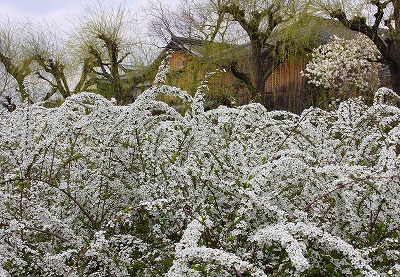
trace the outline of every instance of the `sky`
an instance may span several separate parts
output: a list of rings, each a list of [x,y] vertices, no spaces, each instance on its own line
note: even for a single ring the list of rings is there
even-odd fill
[[[36,20],[40,22],[44,20],[50,23],[56,23],[62,27],[66,26],[67,28],[70,23],[71,19],[78,18],[83,12],[85,6],[96,3],[94,0],[0,0],[0,21],[9,19],[12,21],[23,21],[27,19],[32,20]],[[139,11],[145,7],[149,0],[110,0],[107,2],[115,3],[116,6],[122,2],[125,2],[126,6],[133,11]],[[162,3],[173,3],[179,0],[161,0]]]

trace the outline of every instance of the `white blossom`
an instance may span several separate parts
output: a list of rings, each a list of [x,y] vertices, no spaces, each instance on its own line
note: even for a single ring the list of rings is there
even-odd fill
[[[23,104],[11,113],[0,109],[0,275],[9,276],[188,276],[213,276],[252,275],[300,276],[316,272],[321,275],[362,276],[397,276],[399,271],[398,210],[400,203],[400,111],[398,107],[382,101],[382,96],[392,92],[383,88],[377,92],[375,102],[370,107],[357,98],[344,101],[331,111],[309,108],[299,115],[283,111],[268,111],[261,105],[256,103],[235,108],[220,107],[209,111],[204,110],[203,99],[206,83],[201,84],[194,97],[183,90],[158,83],[138,97],[137,101],[127,106],[119,106],[94,93],[82,93],[68,97],[59,108],[45,108],[38,104]],[[180,97],[187,105],[187,111],[182,114],[156,98],[159,93]]]
[[[343,39],[334,35],[329,42],[314,49],[311,55],[311,60],[306,66],[303,75],[307,77],[309,82],[319,87],[330,88],[338,90],[342,92],[350,92],[353,88],[357,88],[362,91],[371,91],[375,89],[379,83],[378,74],[379,69],[378,58],[378,50],[374,44],[364,35],[359,35],[352,39]]]

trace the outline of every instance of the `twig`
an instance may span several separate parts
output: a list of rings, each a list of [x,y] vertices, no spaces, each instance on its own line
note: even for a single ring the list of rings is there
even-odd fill
[[[55,237],[64,242],[69,242],[69,240],[51,231],[42,229],[41,228],[25,225],[24,224],[24,229],[35,231],[47,234]],[[0,227],[10,227],[10,225],[9,223],[1,222],[0,223]]]

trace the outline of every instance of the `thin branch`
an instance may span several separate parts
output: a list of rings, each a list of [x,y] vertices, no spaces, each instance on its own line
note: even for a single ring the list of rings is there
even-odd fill
[[[24,224],[24,229],[40,232],[57,238],[58,239],[64,242],[69,242],[69,240],[65,238],[58,234],[48,230],[42,229],[37,227],[29,226]],[[0,222],[0,227],[10,227],[10,224],[5,222]]]
[[[304,211],[308,212],[312,206],[321,200],[325,199],[326,198],[332,193],[337,191],[354,182],[354,180],[347,182],[339,185],[334,188],[323,194],[322,194],[309,203],[308,203],[306,207],[304,207]]]
[[[35,181],[42,182],[54,188],[58,189],[62,192],[71,200],[76,204],[81,211],[88,219],[94,228],[97,230],[99,229],[98,223],[90,214],[78,200],[69,192],[65,189],[62,189],[57,186],[49,181],[44,180],[37,178],[15,178],[13,179],[7,180],[0,182],[0,185],[16,181]]]
[[[39,78],[49,83],[52,87],[57,88],[58,88],[57,84],[54,83],[49,79],[44,76],[39,72],[36,72],[36,74],[38,77]]]

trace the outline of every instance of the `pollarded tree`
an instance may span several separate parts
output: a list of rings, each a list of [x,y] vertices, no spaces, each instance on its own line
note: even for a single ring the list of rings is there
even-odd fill
[[[65,43],[59,34],[60,34],[60,30],[55,30],[52,26],[36,25],[28,35],[26,47],[33,61],[33,70],[36,76],[49,86],[49,89],[44,97],[44,101],[48,99],[58,91],[64,99],[71,95],[70,84],[67,79],[66,68],[68,65],[67,57],[65,49]]]
[[[355,90],[370,93],[374,92],[379,84],[379,76],[378,78],[380,64],[376,62],[379,58],[379,51],[368,37],[360,34],[352,39],[343,39],[336,36],[332,37],[329,43],[320,46],[314,49],[312,53],[312,59],[305,67],[304,74],[308,79],[308,81],[318,87],[322,87],[328,89],[332,89],[340,93],[348,94]]]
[[[31,101],[28,94],[25,89],[24,82],[26,78],[32,71],[31,65],[33,59],[26,51],[25,43],[27,27],[22,24],[17,24],[10,21],[7,21],[0,24],[0,61],[2,64],[7,78],[11,76],[15,82],[22,101],[28,100]]]
[[[366,10],[365,6],[354,11],[347,7],[337,8],[337,6],[334,8],[328,8],[330,16],[339,20],[343,25],[352,30],[361,32],[368,36],[375,44],[378,48],[384,61],[388,66],[390,70],[393,89],[398,92],[400,91],[400,6],[400,1],[396,0],[374,0],[363,2],[372,9],[374,13],[373,16],[361,15],[360,17],[360,10],[364,11]]]
[[[42,100],[47,100],[58,91],[64,99],[75,93],[86,91],[90,86],[96,84],[94,79],[88,77],[94,65],[94,57],[83,58],[79,57],[76,59],[69,49],[67,38],[61,37],[62,32],[53,26],[38,24],[28,36],[26,48],[33,60],[34,70],[35,75],[47,84],[50,88]]]
[[[6,85],[2,90],[13,91],[17,91],[22,101],[28,100],[30,102],[49,100],[54,94],[59,93],[64,99],[74,93],[85,91],[95,82],[87,76],[93,67],[93,59],[84,59],[73,62],[72,59],[73,55],[69,49],[65,39],[63,39],[61,30],[55,28],[49,24],[44,24],[37,22],[13,22],[9,21],[2,24],[0,34],[0,61],[3,73],[2,78],[3,84]],[[38,91],[38,86],[40,86],[40,94]],[[33,91],[29,90],[32,87]]]
[[[124,102],[127,92],[123,84],[122,75],[124,74],[122,64],[127,61],[132,52],[133,40],[133,33],[136,28],[134,20],[129,10],[122,4],[115,8],[111,3],[104,3],[100,1],[96,5],[90,6],[86,6],[85,14],[78,23],[78,29],[74,35],[76,39],[75,42],[75,47],[83,53],[84,59],[93,59],[94,66],[92,70],[96,78],[106,80],[113,87],[113,97],[120,103]]]

